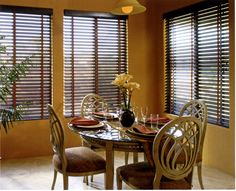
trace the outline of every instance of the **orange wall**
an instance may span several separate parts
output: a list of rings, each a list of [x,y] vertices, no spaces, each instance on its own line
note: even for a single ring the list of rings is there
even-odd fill
[[[141,89],[134,92],[133,97],[133,102],[138,106],[148,105],[150,112],[155,112],[164,115],[164,62],[163,39],[163,30],[162,13],[173,10],[179,7],[191,4],[200,0],[180,0],[176,1],[170,0],[139,0],[142,4],[146,5],[147,11],[141,14],[130,16],[128,21],[129,27],[128,47],[129,53],[129,73],[134,76],[134,80],[140,83]],[[115,0],[42,0],[38,1],[32,0],[0,0],[0,4],[38,7],[53,8],[53,100],[53,104],[65,124],[69,119],[64,119],[62,110],[63,106],[63,9],[72,9],[98,11],[107,11],[111,9],[114,4]],[[235,85],[234,76],[234,21],[233,12],[231,12],[231,25],[230,29],[231,35],[231,46],[230,44],[231,58],[230,62],[231,68],[231,107],[230,128],[226,129],[221,127],[209,125],[208,126],[204,148],[204,164],[213,166],[234,175],[234,130],[235,126],[234,109],[234,101],[235,93],[234,89]],[[49,127],[47,119],[39,121],[25,121],[16,123],[14,129],[11,129],[7,135],[1,130],[0,138],[1,150],[0,157],[5,158],[30,157],[32,156],[47,155],[51,153],[49,138]],[[82,144],[79,136],[71,132],[66,128],[66,146],[72,146]],[[230,0],[231,10],[233,10],[233,0]]]

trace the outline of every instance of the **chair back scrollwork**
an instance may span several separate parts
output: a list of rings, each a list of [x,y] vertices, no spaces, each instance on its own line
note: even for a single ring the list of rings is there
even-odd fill
[[[92,112],[96,112],[104,110],[108,112],[108,105],[106,101],[100,96],[96,94],[92,93],[91,94],[87,94],[83,99],[81,103],[81,115],[82,117],[87,116],[89,116]]]
[[[155,177],[153,184],[154,188],[159,188],[162,176],[174,180],[180,180],[187,177],[193,170],[194,165],[199,151],[202,133],[201,122],[197,118],[193,117],[180,117],[170,122],[160,129],[154,140],[153,147],[153,157],[156,168],[156,172]]]
[[[50,125],[50,131],[51,131],[50,135],[50,139],[52,146],[52,147],[54,154],[58,155],[58,156],[61,160],[64,167],[67,165],[67,161],[65,155],[64,138],[64,130],[62,126],[59,118],[53,108],[52,105],[48,104],[49,119]]]

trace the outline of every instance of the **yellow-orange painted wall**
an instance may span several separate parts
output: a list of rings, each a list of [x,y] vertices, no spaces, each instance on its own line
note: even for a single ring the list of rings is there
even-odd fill
[[[200,0],[180,0],[176,1],[170,0],[139,0],[142,4],[146,5],[147,11],[141,14],[130,16],[128,21],[129,27],[128,45],[129,57],[129,73],[133,75],[135,80],[141,84],[141,89],[134,92],[132,99],[136,106],[148,105],[150,112],[155,112],[164,115],[164,61],[163,38],[163,27],[162,14],[171,10],[194,3]],[[65,126],[69,119],[64,119],[63,114],[63,13],[64,9],[98,11],[107,11],[111,9],[116,0],[42,0],[38,1],[32,0],[0,0],[0,5],[12,5],[51,8],[53,9],[53,76],[53,104],[62,120]],[[228,129],[211,125],[208,126],[204,148],[204,164],[212,166],[234,175],[235,164],[234,160],[235,140],[235,84],[234,80],[235,76],[234,37],[234,1],[230,0],[230,57],[231,83],[230,87],[231,93],[230,113],[233,115],[230,118],[230,128]],[[23,121],[16,123],[14,129],[11,129],[7,135],[1,129],[0,140],[1,147],[0,156],[3,158],[14,158],[47,155],[51,153],[49,137],[49,127],[47,119],[37,121]],[[79,136],[71,132],[66,127],[66,146],[74,146],[82,144]]]

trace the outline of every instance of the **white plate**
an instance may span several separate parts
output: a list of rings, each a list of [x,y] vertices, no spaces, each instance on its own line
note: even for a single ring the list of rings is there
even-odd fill
[[[79,125],[75,125],[76,127],[83,128],[99,128],[105,125],[104,124],[103,122],[99,122],[97,125],[83,126]]]
[[[113,117],[111,118],[108,117],[108,120],[113,119],[117,119],[118,117],[118,115],[113,113],[108,113],[110,114],[108,115]],[[105,119],[106,117],[105,116],[93,114],[94,117],[101,119]]]
[[[156,122],[148,121],[144,123],[146,124],[151,125],[151,124],[155,124]],[[157,124],[162,126],[169,122],[170,121],[166,122],[162,123],[164,122],[158,122],[159,123]],[[143,123],[145,122],[143,120],[139,120],[139,122]]]

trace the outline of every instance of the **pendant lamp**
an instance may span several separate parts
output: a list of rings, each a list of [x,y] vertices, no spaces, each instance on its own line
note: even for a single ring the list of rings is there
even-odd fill
[[[147,8],[143,6],[136,0],[118,0],[116,5],[115,7],[111,12],[112,14],[117,15],[129,15],[138,14],[144,12],[146,9]]]

